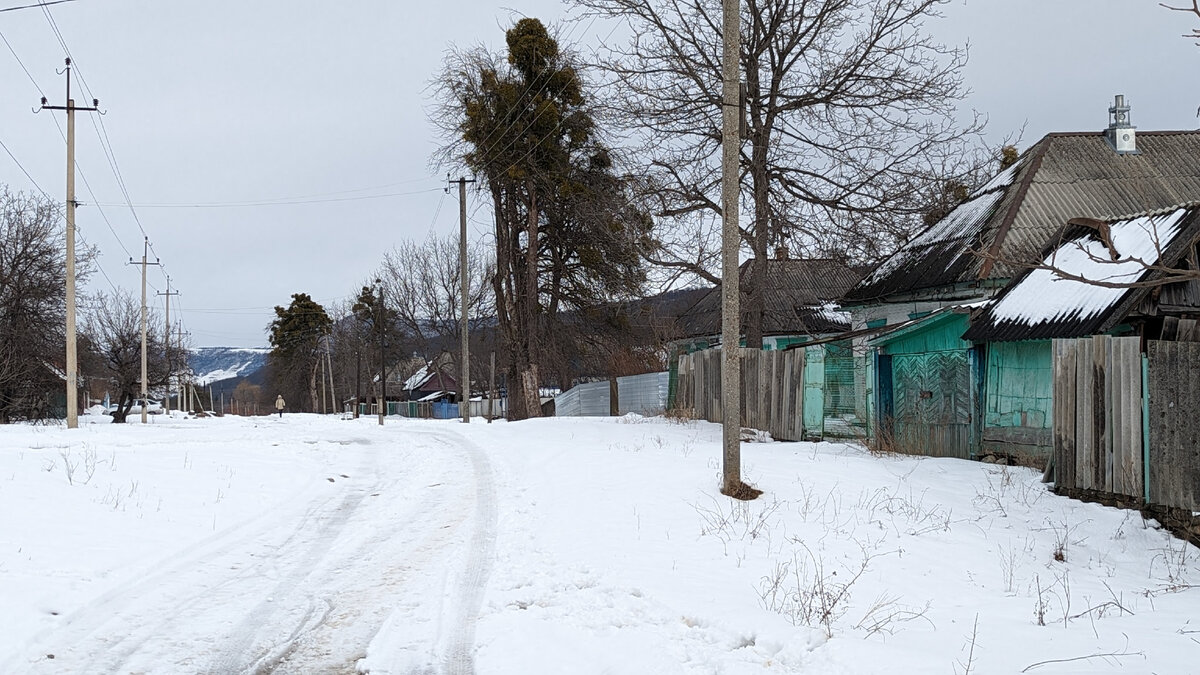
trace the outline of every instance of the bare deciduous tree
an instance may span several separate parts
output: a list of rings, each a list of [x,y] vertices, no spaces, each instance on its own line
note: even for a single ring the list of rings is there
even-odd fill
[[[982,159],[968,149],[983,125],[978,117],[959,124],[957,106],[967,92],[961,78],[966,50],[937,43],[924,30],[924,21],[937,17],[941,0],[744,0],[741,63],[745,89],[745,132],[741,155],[743,208],[751,213],[742,230],[743,245],[755,256],[758,277],[748,282],[746,344],[761,346],[765,260],[773,248],[785,247],[802,256],[872,260],[891,250],[916,227],[945,180],[960,176]],[[638,140],[647,175],[646,192],[657,213],[677,223],[650,258],[660,267],[691,272],[715,283],[720,218],[721,66],[721,0],[574,0],[584,17],[596,15],[625,22],[633,34],[625,45],[609,46],[601,54],[601,69],[609,75],[607,115]]]
[[[1194,0],[1191,6],[1178,7],[1164,3],[1158,3],[1163,7],[1170,10],[1191,13],[1200,19],[1200,0]],[[1200,46],[1200,28],[1195,28],[1189,33],[1183,34],[1183,37],[1198,40],[1197,45]]]
[[[112,413],[113,423],[124,423],[141,390],[141,307],[131,294],[123,290],[110,294],[98,294],[92,307],[87,310],[84,325],[88,348],[93,354],[85,359],[97,369],[93,376],[107,379],[118,403]],[[161,325],[153,310],[147,314],[147,383],[150,388],[165,387],[172,370],[167,360],[163,336],[154,328]]]
[[[65,242],[61,206],[46,198],[11,191],[5,186],[0,186],[0,424],[25,419],[44,419],[52,413],[52,402],[61,398],[64,384],[61,372],[65,359],[64,333],[65,317]],[[95,251],[83,247],[77,251],[77,274],[86,279]]]
[[[424,242],[405,241],[386,254],[378,274],[386,290],[385,299],[393,312],[399,328],[407,333],[415,348],[428,355],[456,344],[460,328],[461,297],[458,237],[430,235]],[[469,243],[467,253],[468,294],[468,328],[472,333],[495,315],[490,282],[494,269],[486,246]]]

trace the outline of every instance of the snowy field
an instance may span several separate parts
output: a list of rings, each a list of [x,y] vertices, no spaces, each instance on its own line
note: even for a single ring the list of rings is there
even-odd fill
[[[1200,673],[1200,551],[1168,536],[1138,514],[1054,497],[1032,471],[956,460],[873,456],[855,445],[744,443],[744,475],[767,494],[745,505],[718,495],[720,427],[643,418],[542,420],[507,424],[361,419],[288,415],[194,420],[155,416],[150,424],[108,425],[100,417],[72,432],[58,427],[0,426],[0,673],[453,673],[508,674],[835,673]]]

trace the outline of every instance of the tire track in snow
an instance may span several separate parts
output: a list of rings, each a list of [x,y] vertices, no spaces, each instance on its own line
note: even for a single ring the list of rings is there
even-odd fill
[[[409,428],[404,435],[421,437],[421,451],[444,446],[446,461],[412,463],[402,452],[381,467],[375,454],[360,456],[354,470],[360,480],[343,493],[307,496],[303,508],[262,515],[183,549],[148,574],[124,583],[74,611],[67,621],[40,637],[5,672],[60,672],[74,664],[88,672],[309,673],[356,672],[373,639],[391,624],[390,637],[400,636],[401,648],[439,672],[461,675],[473,673],[475,626],[491,569],[497,522],[496,495],[491,465],[482,450],[449,429]],[[424,621],[430,633],[412,635],[413,619]],[[54,661],[35,659],[38,654],[57,653]],[[388,660],[393,653],[385,649],[378,656]]]
[[[70,613],[61,625],[41,632],[32,641],[25,655],[54,653],[54,660],[40,663],[49,672],[60,672],[65,660],[91,648],[91,653],[83,659],[89,666],[89,672],[118,672],[151,641],[161,637],[207,605],[211,606],[232,588],[263,575],[263,549],[274,551],[283,550],[331,504],[340,500],[337,494],[317,498],[290,524],[282,541],[278,530],[282,519],[278,512],[268,511],[184,548],[146,574],[133,578],[102,594]],[[15,654],[8,667],[17,667],[18,662],[32,668],[32,663]],[[247,552],[262,562],[247,565],[242,556]],[[174,608],[167,620],[159,613],[164,604]],[[295,493],[299,497],[307,492],[307,488]],[[355,470],[365,470],[366,466],[358,465]]]
[[[475,509],[474,528],[468,546],[456,593],[443,667],[446,675],[474,675],[474,646],[475,628],[493,563],[498,516],[495,483],[490,461],[481,449],[460,434],[453,433],[451,438],[444,441],[463,449],[470,459],[475,477]]]

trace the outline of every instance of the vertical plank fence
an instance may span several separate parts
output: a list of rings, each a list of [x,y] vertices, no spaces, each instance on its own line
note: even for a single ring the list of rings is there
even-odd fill
[[[1058,340],[1053,342],[1054,396],[1053,411],[1055,476],[1058,487],[1141,498],[1143,494],[1142,400],[1140,338],[1128,337],[1093,336],[1089,338]]]
[[[1149,369],[1150,464],[1149,489],[1151,502],[1194,512],[1200,511],[1200,343],[1150,341],[1147,350]]]
[[[803,383],[805,350],[767,351],[743,348],[740,352],[741,410],[741,425],[769,432],[774,439],[797,441],[803,439]],[[717,348],[681,356],[679,362],[676,407],[691,409],[696,417],[718,423],[722,421],[721,398],[721,349]]]

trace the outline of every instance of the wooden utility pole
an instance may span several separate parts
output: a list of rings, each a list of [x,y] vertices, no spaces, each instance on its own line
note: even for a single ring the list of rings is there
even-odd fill
[[[361,350],[356,350],[356,370],[354,407],[353,418],[358,420],[360,416],[361,394]]]
[[[493,406],[496,393],[495,380],[495,350],[490,352],[490,373],[488,407],[488,418],[487,422],[490,424],[494,415]]]
[[[739,224],[740,80],[740,0],[723,0],[722,171],[723,254],[722,259],[722,361],[721,376],[722,394],[723,450],[722,493],[731,496],[741,496],[743,488],[740,472],[740,308],[739,260],[740,240]]]
[[[170,372],[171,368],[170,353],[170,317],[169,313],[170,299],[171,295],[179,295],[179,292],[171,292],[170,278],[168,275],[166,280],[167,292],[157,292],[157,295],[166,297],[165,304],[165,319],[164,346],[168,369],[167,380],[167,395],[165,401],[165,409],[166,413],[170,414]],[[180,410],[183,410],[182,377],[180,378]],[[182,324],[180,327],[180,344],[182,348]]]
[[[40,110],[64,110],[67,114],[66,240],[66,299],[65,335],[66,351],[65,357],[66,393],[66,419],[68,428],[78,428],[78,369],[76,335],[75,209],[75,165],[74,161],[75,131],[75,111],[99,112],[97,99],[93,99],[93,107],[76,107],[71,96],[71,59],[65,59],[66,90],[66,106],[49,106],[47,97],[42,97]]]
[[[466,184],[476,182],[461,177],[455,181],[449,181],[458,184],[460,208],[460,245],[459,249],[461,306],[460,329],[460,411],[463,423],[469,423],[470,419],[469,341],[468,310],[469,292],[469,284],[467,258],[467,223]]]
[[[152,263],[147,261],[148,251],[148,236],[144,240],[144,252],[140,263],[134,263],[131,258],[130,264],[141,264],[141,350],[140,354],[141,366],[141,423],[148,423],[148,383],[147,334],[147,265],[161,265],[157,259]]]

